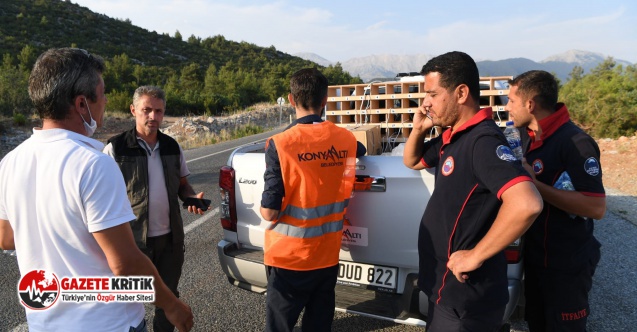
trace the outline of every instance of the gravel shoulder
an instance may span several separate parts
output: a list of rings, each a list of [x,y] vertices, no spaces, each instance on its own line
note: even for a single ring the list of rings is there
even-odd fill
[[[628,221],[637,226],[637,198],[631,195],[612,188],[606,188],[607,202],[607,215],[610,211],[615,214],[619,217]]]

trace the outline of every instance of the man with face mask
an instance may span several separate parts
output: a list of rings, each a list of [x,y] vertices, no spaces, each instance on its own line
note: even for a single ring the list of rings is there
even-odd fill
[[[88,113],[91,122],[87,122],[82,114],[79,115],[81,116],[84,123],[84,128],[86,132],[86,136],[91,137],[92,137],[95,132],[97,128],[97,123],[93,117],[92,116],[90,109],[88,105],[88,102],[85,97],[84,99]]]
[[[101,152],[103,144],[89,137],[102,122],[106,100],[103,77],[104,60],[76,47],[46,50],[37,60],[29,78],[29,94],[42,120],[42,128],[34,128],[33,136],[9,153],[0,163],[0,249],[15,249],[21,274],[25,275],[36,270],[54,274],[59,278],[74,277],[154,276],[155,305],[165,308],[167,316],[182,332],[192,329],[193,319],[191,309],[174,295],[164,283],[150,260],[136,247],[129,223],[135,217],[128,201],[124,182],[115,162]],[[143,303],[130,302],[101,303],[97,302],[66,302],[57,300],[45,302],[51,306],[44,310],[25,309],[30,331],[85,331],[98,329],[102,331],[146,331]]]

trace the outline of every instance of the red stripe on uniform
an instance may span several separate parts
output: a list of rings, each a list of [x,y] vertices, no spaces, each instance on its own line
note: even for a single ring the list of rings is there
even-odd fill
[[[586,196],[595,197],[606,197],[605,193],[600,193],[584,192],[579,192],[582,194]]]
[[[426,168],[431,168],[431,166],[430,166],[425,162],[424,158],[420,158],[422,159],[420,161],[422,165]]]
[[[451,254],[451,246],[452,240],[455,234],[459,220],[462,215],[467,203],[471,196],[478,186],[478,184],[476,184],[472,189],[465,200],[461,209],[457,217],[451,234],[448,243],[448,260]],[[446,276],[448,275],[449,271],[448,267],[443,277],[442,284],[438,292],[439,297],[436,301],[436,304],[440,304],[439,303],[441,299],[441,292],[445,285]]]
[[[496,197],[500,200],[501,195],[509,188],[516,184],[526,181],[532,181],[532,179],[528,176],[519,176],[515,178],[506,183],[498,192]]]

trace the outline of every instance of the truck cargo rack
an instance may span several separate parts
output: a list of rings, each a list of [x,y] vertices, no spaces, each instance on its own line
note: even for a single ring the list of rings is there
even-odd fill
[[[424,79],[422,75],[400,77],[400,81],[374,82],[359,84],[333,85],[328,87],[328,98],[325,113],[326,120],[345,127],[353,127],[363,125],[375,125],[380,127],[382,144],[394,144],[405,142],[409,136],[412,127],[413,115],[417,110],[425,95],[424,90]],[[481,92],[480,107],[492,107],[494,119],[502,128],[508,119],[508,113],[504,110],[509,90],[506,81],[513,76],[480,77]]]

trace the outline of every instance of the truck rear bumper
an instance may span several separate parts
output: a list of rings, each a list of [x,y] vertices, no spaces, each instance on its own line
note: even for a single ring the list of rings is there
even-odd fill
[[[267,271],[263,261],[263,252],[261,251],[242,249],[237,248],[236,244],[222,239],[217,245],[218,255],[222,269],[232,284],[243,289],[259,293],[265,293],[267,285]]]
[[[404,291],[402,294],[392,293],[386,293],[362,288],[340,285],[336,285],[336,311],[351,313],[378,319],[386,320],[402,324],[421,326],[425,326],[425,316],[419,311],[419,299],[426,295],[417,288],[417,274],[407,274]]]
[[[374,318],[392,321],[398,323],[424,326],[424,317],[418,310],[418,303],[421,292],[416,288],[417,274],[408,274],[404,294],[393,294],[349,286],[336,285],[336,311],[352,313]],[[220,264],[230,283],[237,287],[259,293],[265,293],[267,288],[267,269],[263,262],[263,252],[259,250],[247,249],[239,249],[236,244],[222,239],[217,246]]]
[[[509,320],[515,311],[518,306],[522,290],[522,281],[515,279],[508,279],[508,283],[509,301],[506,306],[505,310],[504,321]]]
[[[425,317],[428,307],[427,296],[417,288],[417,274],[407,274],[407,278],[403,294],[390,294],[366,289],[340,285],[336,285],[336,311],[352,313],[374,318],[410,325],[425,326]],[[217,246],[220,264],[230,283],[237,287],[259,293],[265,293],[267,288],[267,269],[263,262],[263,252],[259,250],[245,249],[239,249],[236,244],[222,239]],[[506,307],[504,318],[505,322],[515,310],[521,293],[521,280],[509,279],[508,289],[510,300]]]

